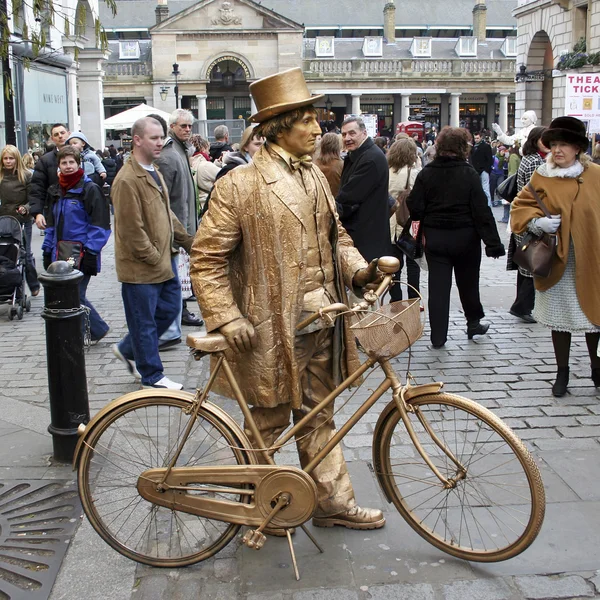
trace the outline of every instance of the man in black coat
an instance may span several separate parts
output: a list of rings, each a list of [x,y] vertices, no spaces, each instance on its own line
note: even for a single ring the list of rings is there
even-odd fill
[[[28,197],[30,208],[30,213],[35,220],[37,227],[42,230],[46,230],[46,220],[44,214],[47,210],[47,199],[48,189],[53,185],[58,185],[58,170],[57,153],[65,144],[70,134],[66,126],[60,122],[52,126],[51,131],[51,141],[55,144],[55,148],[41,157],[35,165],[31,181]]]
[[[471,152],[470,161],[472,165],[480,176],[481,183],[488,202],[488,206],[492,207],[492,200],[490,192],[490,174],[493,163],[493,155],[491,147],[483,138],[481,133],[475,133],[473,137],[474,145]]]
[[[389,170],[385,156],[368,135],[363,120],[358,117],[349,117],[342,123],[342,136],[345,148],[348,152],[344,162],[339,193],[336,199],[340,220],[353,241],[355,246],[367,261],[392,253],[390,230],[390,210],[388,199]]]

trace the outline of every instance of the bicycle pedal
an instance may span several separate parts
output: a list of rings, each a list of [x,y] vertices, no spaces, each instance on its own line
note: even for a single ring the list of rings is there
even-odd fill
[[[248,530],[242,539],[242,542],[248,547],[252,549],[259,550],[263,547],[266,540],[266,536],[262,533],[256,530]]]

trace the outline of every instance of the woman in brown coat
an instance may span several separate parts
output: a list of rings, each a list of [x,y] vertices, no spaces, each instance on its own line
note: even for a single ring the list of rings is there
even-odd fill
[[[333,198],[337,197],[339,191],[342,171],[344,163],[340,156],[341,150],[341,145],[340,136],[335,133],[331,132],[326,134],[322,137],[318,153],[314,161],[315,163],[323,173],[329,184]]]
[[[546,278],[534,277],[535,293],[534,319],[552,330],[552,337],[558,370],[552,392],[557,398],[566,394],[569,377],[569,358],[572,333],[585,333],[591,364],[591,377],[595,386],[600,388],[600,359],[597,354],[600,337],[600,166],[593,164],[585,152],[588,145],[585,124],[573,117],[558,117],[542,135],[542,143],[552,151],[545,163],[539,166],[529,181],[552,216],[546,217],[526,185],[511,205],[511,228],[516,233],[558,233],[558,248],[553,260],[551,274]]]

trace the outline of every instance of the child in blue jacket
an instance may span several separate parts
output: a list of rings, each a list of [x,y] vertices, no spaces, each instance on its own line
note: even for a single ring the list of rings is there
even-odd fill
[[[73,132],[67,139],[66,143],[73,146],[78,149],[81,155],[82,165],[85,175],[89,177],[92,181],[101,187],[106,179],[107,175],[106,170],[102,162],[88,142],[87,137],[81,132]]]
[[[67,144],[58,153],[59,183],[49,189],[51,211],[47,219],[47,227],[42,247],[44,269],[56,260],[67,260],[70,256],[74,261],[74,266],[80,270],[84,276],[79,285],[80,303],[89,308],[90,331],[92,341],[97,341],[103,338],[110,328],[86,297],[86,293],[91,277],[100,273],[100,253],[110,237],[110,220],[109,207],[99,187],[84,174],[80,153],[75,147]]]

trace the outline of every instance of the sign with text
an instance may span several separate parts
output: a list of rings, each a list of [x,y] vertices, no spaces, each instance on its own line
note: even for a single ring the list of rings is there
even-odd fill
[[[588,133],[600,133],[600,73],[569,73],[566,77],[566,91],[565,114],[571,116],[581,119],[586,125]]]

